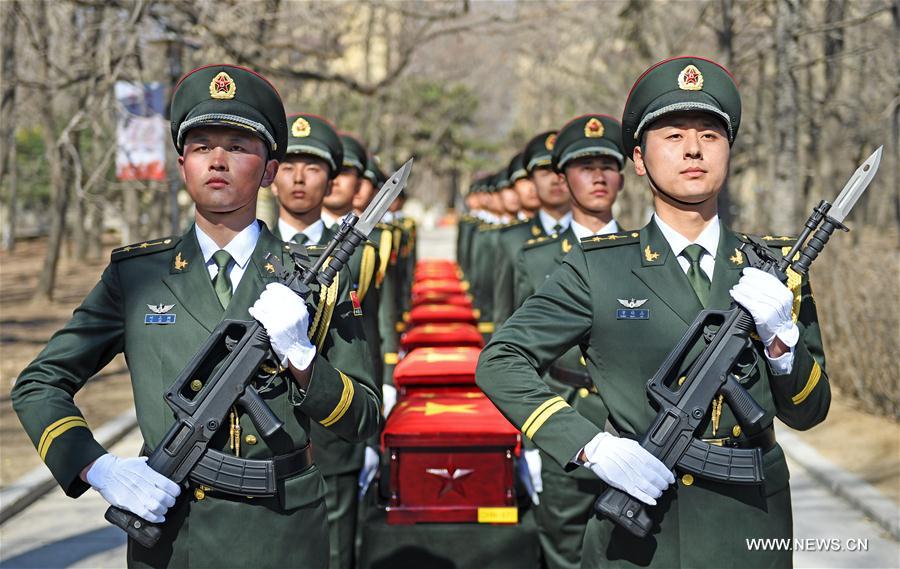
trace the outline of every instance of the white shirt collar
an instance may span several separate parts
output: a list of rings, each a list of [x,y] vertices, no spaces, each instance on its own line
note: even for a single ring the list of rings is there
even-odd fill
[[[539,220],[546,234],[551,235],[555,233],[554,228],[558,223],[562,228],[560,232],[565,231],[569,226],[572,221],[572,216],[571,212],[568,212],[558,220],[549,215],[545,210],[541,209],[538,211]]]
[[[278,224],[279,232],[283,241],[292,241],[297,234],[302,233],[307,236],[307,242],[311,245],[320,243],[325,227],[324,221],[320,218],[303,230],[299,231],[290,225],[281,218],[278,218]]]
[[[347,214],[339,217],[335,217],[323,209],[320,217],[323,222],[325,226],[330,228],[337,224],[341,223]]]
[[[203,255],[204,262],[208,264],[216,251],[223,249],[229,253],[237,266],[245,268],[254,250],[261,232],[258,221],[254,221],[240,232],[224,247],[219,247],[212,238],[202,231],[200,227],[195,224],[195,228],[199,246]]]
[[[676,257],[680,255],[686,247],[694,243],[701,245],[707,254],[715,258],[720,236],[720,222],[718,216],[715,216],[697,238],[694,242],[689,240],[659,218],[660,217],[654,213],[653,218],[658,227],[669,244]]]
[[[384,215],[382,219],[382,222],[387,223],[391,223],[394,221],[395,215],[394,217],[394,212],[389,211],[384,214]]]
[[[577,239],[581,240],[586,237],[597,235],[602,235],[614,233],[619,231],[619,228],[615,219],[612,220],[597,232],[595,233],[588,228],[580,224],[573,219],[571,222],[570,226]]]

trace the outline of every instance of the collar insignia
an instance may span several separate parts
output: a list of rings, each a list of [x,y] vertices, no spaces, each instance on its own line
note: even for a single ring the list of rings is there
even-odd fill
[[[222,71],[215,76],[210,83],[209,90],[211,98],[223,100],[234,99],[236,91],[236,86],[234,81],[226,72]]]
[[[311,132],[311,125],[306,119],[302,117],[298,117],[293,123],[291,127],[291,131],[293,136],[299,138],[303,138],[309,136]]]
[[[652,262],[659,258],[660,254],[659,252],[653,252],[648,244],[644,251],[644,256],[647,262]]]
[[[275,268],[273,264],[271,263],[265,263],[264,268],[268,273],[273,274],[275,273]]]
[[[179,252],[176,257],[174,261],[174,268],[179,271],[184,270],[188,265],[188,261],[184,260]]]
[[[572,247],[571,243],[567,240],[569,239],[564,239],[562,242],[562,250],[565,254],[571,251]]]
[[[601,138],[604,133],[604,129],[603,125],[601,121],[594,117],[593,116],[586,124],[584,128],[584,136],[587,138]]]
[[[631,309],[639,308],[640,307],[647,302],[648,299],[636,299],[632,298],[628,300],[622,299],[617,299],[620,304],[625,307]]]
[[[734,264],[737,265],[743,265],[744,261],[744,258],[742,253],[739,249],[735,249],[735,254],[728,259]]]
[[[535,225],[536,226],[532,226],[531,231],[534,236],[539,236],[541,232],[540,228],[539,228]]]
[[[701,71],[695,66],[691,64],[685,67],[678,75],[678,87],[682,90],[695,91],[702,90],[704,80]]]

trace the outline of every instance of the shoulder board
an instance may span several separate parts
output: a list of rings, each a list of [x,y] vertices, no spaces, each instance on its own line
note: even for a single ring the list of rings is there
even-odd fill
[[[523,224],[528,222],[528,220],[523,221],[521,220],[516,220],[502,227],[503,232],[504,231],[513,229],[519,227],[521,227]]]
[[[599,235],[587,237],[581,240],[581,245],[584,250],[587,251],[629,244],[639,243],[640,234],[636,231],[625,231],[604,235]]]
[[[111,253],[111,262],[117,262],[126,259],[147,254],[170,250],[180,242],[181,236],[172,236],[169,237],[141,242],[113,249]]]
[[[534,238],[528,240],[522,245],[522,249],[525,250],[531,249],[555,242],[559,240],[559,236],[542,236]]]
[[[305,245],[307,253],[310,257],[317,257],[321,255],[324,251],[327,245],[320,245]]]
[[[375,227],[379,229],[386,230],[392,230],[395,226],[395,224],[388,223],[384,222],[378,222]]]
[[[479,226],[479,231],[492,231],[501,229],[507,226],[500,224],[494,224],[484,223]]]
[[[797,236],[779,236],[766,234],[762,236],[755,236],[770,247],[777,248],[793,246],[797,239]]]

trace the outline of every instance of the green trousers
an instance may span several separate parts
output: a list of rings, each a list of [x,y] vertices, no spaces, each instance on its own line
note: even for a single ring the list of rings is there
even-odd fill
[[[330,548],[330,569],[353,569],[355,562],[355,542],[357,527],[358,497],[358,472],[325,476],[327,488],[326,500]]]

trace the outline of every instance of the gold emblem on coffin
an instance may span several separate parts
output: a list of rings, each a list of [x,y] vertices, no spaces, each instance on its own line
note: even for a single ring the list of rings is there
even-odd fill
[[[447,413],[466,414],[477,414],[476,404],[443,404],[431,401],[427,401],[424,406],[409,407],[409,411],[423,411],[425,416],[429,416]]]
[[[678,75],[678,87],[682,90],[686,90],[693,91],[702,90],[704,80],[701,71],[695,66],[691,64],[685,67]]]
[[[234,81],[228,74],[223,71],[218,73],[211,81],[209,87],[210,98],[222,100],[234,99],[236,92],[236,86]]]
[[[585,124],[584,131],[584,136],[587,138],[601,138],[603,135],[605,130],[601,121],[596,118],[592,118]]]
[[[292,123],[291,130],[293,136],[299,138],[303,138],[309,136],[311,132],[311,125],[304,117],[299,117]]]

